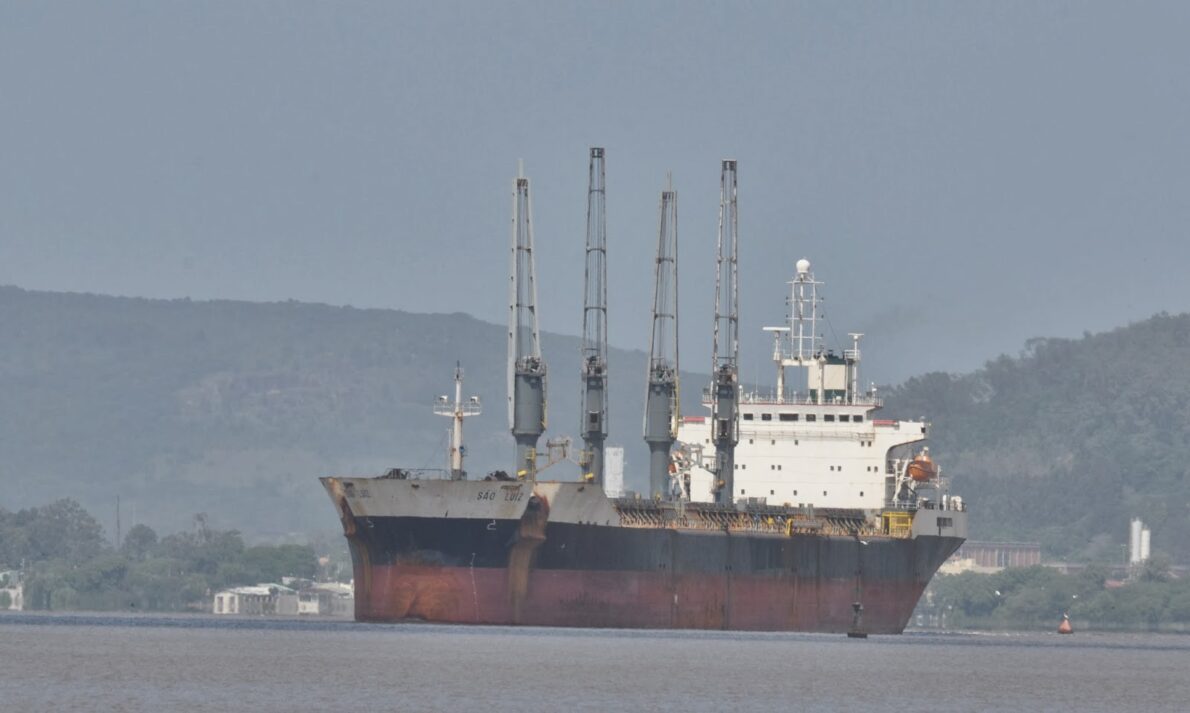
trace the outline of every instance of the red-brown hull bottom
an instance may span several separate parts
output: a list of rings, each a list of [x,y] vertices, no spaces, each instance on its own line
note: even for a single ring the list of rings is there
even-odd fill
[[[774,575],[690,575],[629,571],[530,570],[523,596],[514,598],[508,569],[394,564],[371,566],[363,581],[356,580],[356,619],[366,621],[418,620],[447,623],[614,628],[677,628],[829,632],[846,632],[854,624],[855,578],[830,579]],[[863,606],[862,630],[875,634],[901,633],[924,588],[924,582],[903,579],[865,582],[858,597]]]

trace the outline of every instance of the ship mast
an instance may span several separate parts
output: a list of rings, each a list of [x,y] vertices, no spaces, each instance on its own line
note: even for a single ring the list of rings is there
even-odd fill
[[[786,326],[763,328],[774,335],[774,361],[777,367],[777,401],[783,403],[786,397],[786,367],[799,367],[805,369],[805,400],[811,403],[820,404],[831,402],[851,404],[861,403],[858,382],[858,369],[861,356],[860,345],[861,333],[848,333],[852,340],[852,348],[844,350],[842,364],[844,378],[838,378],[839,363],[832,363],[833,355],[823,347],[819,324],[823,319],[819,313],[822,298],[819,293],[824,283],[817,280],[811,270],[811,262],[804,258],[796,262],[796,275],[790,284],[790,295],[787,299],[789,309]]]
[[[723,160],[721,168],[721,198],[716,271],[712,379],[710,394],[712,410],[712,438],[716,453],[714,468],[714,488],[716,503],[727,504],[733,503],[734,485],[734,449],[738,441],[738,414],[739,392],[738,369],[738,262],[737,177],[735,160]]]
[[[478,396],[471,396],[465,403],[462,399],[463,370],[457,362],[455,373],[455,392],[453,405],[446,395],[439,396],[434,408],[435,414],[453,418],[449,454],[451,480],[463,480],[467,476],[463,466],[465,451],[463,444],[463,422],[464,418],[481,414],[480,400]]]
[[[607,326],[606,231],[604,148],[594,147],[590,149],[586,241],[586,263],[585,268],[582,357],[581,432],[586,446],[580,458],[583,479],[602,484],[604,479],[604,443],[607,433]]]
[[[678,245],[677,216],[677,195],[671,184],[661,193],[659,238],[655,269],[655,287],[647,380],[647,398],[644,419],[644,438],[650,450],[650,476],[649,493],[651,497],[666,497],[668,490],[670,451],[676,438],[679,414],[678,289],[677,267]]]
[[[541,355],[536,304],[536,292],[529,182],[518,165],[518,176],[514,182],[509,300],[508,365],[508,413],[510,428],[516,442],[516,474],[519,479],[536,480],[537,441],[546,428],[546,365]]]

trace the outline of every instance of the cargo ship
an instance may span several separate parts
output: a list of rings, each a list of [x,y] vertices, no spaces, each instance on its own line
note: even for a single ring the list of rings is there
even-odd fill
[[[545,364],[538,347],[527,178],[514,183],[508,370],[508,416],[516,446],[515,467],[470,480],[463,468],[462,421],[480,412],[478,398],[462,399],[462,370],[456,370],[454,400],[441,396],[434,412],[453,418],[449,470],[393,469],[377,478],[329,477],[321,480],[338,512],[353,559],[356,620],[377,622],[420,621],[462,624],[831,632],[859,636],[901,633],[931,576],[967,537],[967,509],[925,447],[927,422],[876,418],[881,405],[875,387],[859,388],[860,334],[852,334],[849,349],[831,350],[821,337],[820,288],[806,259],[794,265],[784,324],[771,328],[776,388],[744,390],[737,377],[736,162],[723,161],[712,375],[701,402],[705,413],[681,417],[678,395],[676,191],[662,191],[644,434],[650,450],[649,491],[609,496],[602,451],[606,432],[605,234],[603,228],[603,149],[591,149],[583,355],[580,471],[573,480],[550,480],[537,444],[545,426]],[[803,377],[787,385],[790,369]]]

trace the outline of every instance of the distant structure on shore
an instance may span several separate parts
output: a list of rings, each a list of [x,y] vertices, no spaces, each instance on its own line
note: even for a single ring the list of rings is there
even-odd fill
[[[1040,543],[976,541],[967,540],[940,568],[939,573],[954,574],[966,571],[982,573],[993,573],[1004,569],[1045,565],[1068,573],[1083,568],[1084,564],[1053,561],[1042,563]],[[1151,531],[1139,517],[1130,520],[1127,562],[1121,566],[1119,559],[1111,566],[1116,577],[1134,578],[1140,570],[1151,558]]]
[[[1150,559],[1151,534],[1149,529],[1140,518],[1133,518],[1130,523],[1129,554],[1129,564],[1134,567],[1141,565]]]
[[[624,495],[624,481],[625,453],[623,447],[609,447],[605,447],[605,462],[604,489],[609,497],[620,497]]]
[[[967,540],[940,569],[940,573],[953,574],[965,571],[973,571],[983,573],[997,572],[1007,568],[1029,567],[1042,564],[1041,557],[1041,545],[1037,543],[975,541]]]
[[[352,585],[335,582],[312,584],[298,590],[282,584],[269,583],[225,589],[215,593],[212,602],[212,613],[220,615],[297,616],[332,616],[349,617],[354,614],[354,597]]]
[[[19,570],[0,571],[0,611],[23,611],[24,603],[22,576]]]

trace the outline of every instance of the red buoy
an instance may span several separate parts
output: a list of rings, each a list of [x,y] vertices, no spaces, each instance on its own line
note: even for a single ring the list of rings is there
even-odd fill
[[[1064,613],[1063,619],[1059,626],[1057,630],[1059,634],[1072,634],[1073,630],[1068,615]]]

